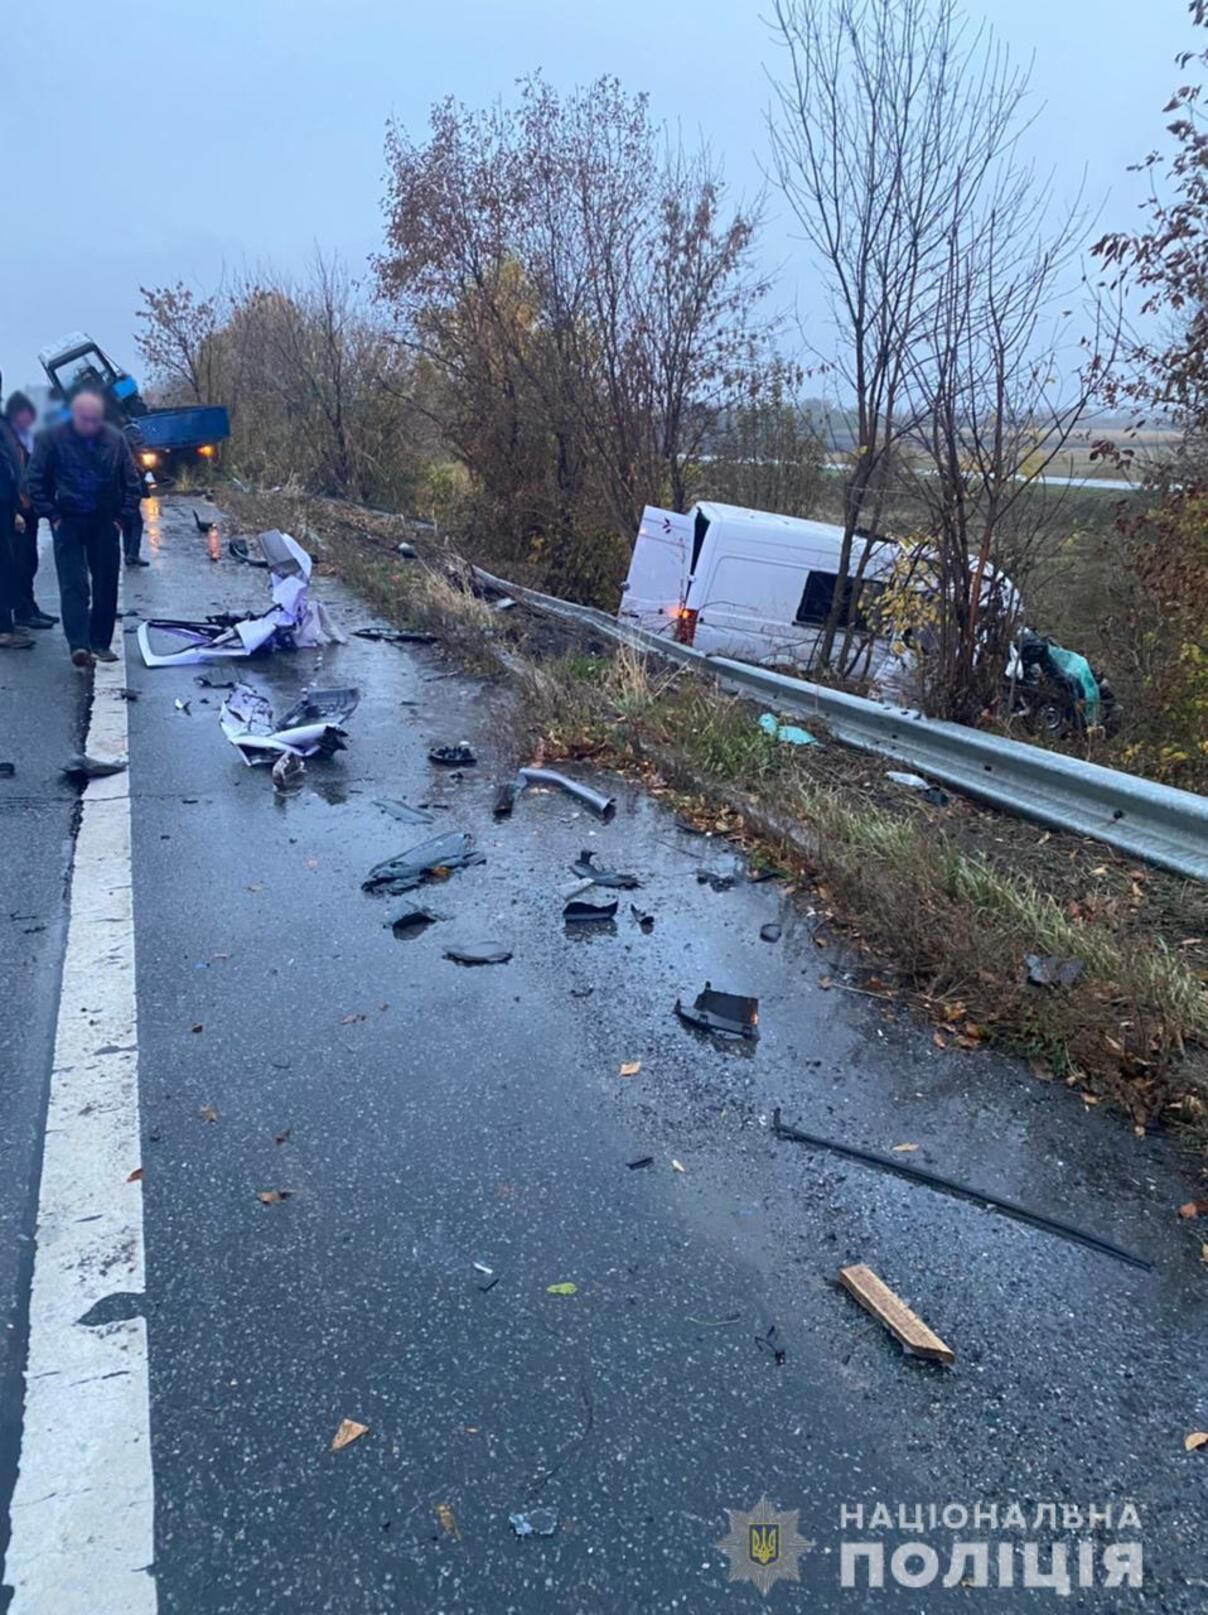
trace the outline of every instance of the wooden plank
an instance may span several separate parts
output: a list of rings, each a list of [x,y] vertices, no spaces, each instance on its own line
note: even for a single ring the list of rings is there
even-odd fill
[[[875,1317],[913,1354],[950,1365],[954,1360],[955,1353],[866,1265],[860,1264],[839,1269],[839,1282],[861,1305]]]

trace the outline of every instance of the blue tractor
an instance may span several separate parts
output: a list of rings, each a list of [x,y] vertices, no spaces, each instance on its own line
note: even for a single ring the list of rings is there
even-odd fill
[[[175,472],[190,465],[197,469],[213,464],[230,431],[228,412],[222,405],[196,405],[177,408],[150,408],[140,396],[136,379],[113,363],[87,334],[74,333],[40,350],[38,358],[49,380],[52,399],[65,406],[76,393],[86,388],[99,392],[105,398],[108,418],[128,435],[140,470],[153,482],[169,481]]]

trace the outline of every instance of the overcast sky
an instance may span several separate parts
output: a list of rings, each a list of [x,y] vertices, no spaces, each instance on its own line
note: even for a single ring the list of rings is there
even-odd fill
[[[139,286],[184,280],[205,289],[217,282],[224,264],[300,264],[317,241],[360,265],[379,242],[383,128],[391,114],[420,132],[430,103],[448,92],[476,106],[509,94],[516,78],[538,67],[561,89],[612,71],[630,88],[650,91],[655,112],[723,154],[732,188],[747,195],[759,189],[767,68],[777,61],[760,0],[540,0],[213,0],[135,5],[126,0],[44,0],[7,10],[0,54],[0,126],[4,152],[0,236],[0,364],[7,386],[37,379],[36,351],[68,330],[84,329],[138,374],[132,331]],[[1058,188],[1073,193],[1086,171],[1089,194],[1106,198],[1103,227],[1130,224],[1141,187],[1126,167],[1161,138],[1161,109],[1176,78],[1173,56],[1197,43],[1182,0],[1158,0],[1144,7],[1117,0],[969,0],[1022,58],[1035,53],[1036,149],[1055,169]],[[784,209],[772,195],[764,253],[782,271],[778,301],[808,305],[810,274]]]

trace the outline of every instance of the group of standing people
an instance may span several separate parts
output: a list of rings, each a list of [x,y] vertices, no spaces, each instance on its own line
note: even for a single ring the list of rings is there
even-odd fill
[[[34,436],[36,411],[25,393],[12,393],[0,418],[0,651],[34,648],[37,630],[52,629],[60,619],[39,608],[34,591],[38,562],[38,523],[45,518],[51,529],[62,624],[73,666],[86,671],[96,661],[116,661],[111,645],[116,619],[119,569],[124,549],[126,565],[147,565],[138,553],[142,529],[140,513],[141,481],[127,437],[105,420],[105,401],[99,393],[83,389],[72,398],[67,418]]]

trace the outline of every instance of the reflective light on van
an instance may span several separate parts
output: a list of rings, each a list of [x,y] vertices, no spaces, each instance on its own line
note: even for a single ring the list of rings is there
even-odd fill
[[[675,620],[674,632],[673,636],[676,642],[686,645],[692,645],[697,625],[698,611],[681,606],[673,609],[670,614]]]

